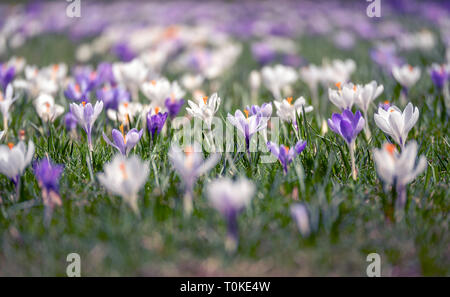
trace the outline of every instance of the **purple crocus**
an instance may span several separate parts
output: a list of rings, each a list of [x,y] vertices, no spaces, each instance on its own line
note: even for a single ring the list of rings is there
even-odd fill
[[[64,92],[65,97],[69,100],[76,102],[90,101],[89,100],[89,85],[87,81],[82,81],[79,83],[70,83],[67,88]]]
[[[284,173],[286,176],[288,169],[288,165],[292,162],[294,158],[298,155],[305,149],[307,142],[305,141],[299,140],[294,147],[290,148],[288,146],[280,145],[275,144],[277,143],[272,142],[268,142],[267,145],[269,150],[273,155],[277,157],[281,164],[283,168]]]
[[[45,215],[45,223],[47,226],[50,221],[51,215],[55,206],[61,206],[62,204],[61,198],[59,194],[59,181],[62,173],[64,169],[64,165],[54,164],[50,158],[46,157],[41,160],[33,165],[34,174],[37,180],[42,192],[42,196],[43,202],[45,209],[44,211]]]
[[[96,92],[97,98],[103,102],[105,110],[111,109],[113,110],[117,110],[120,103],[123,102],[129,102],[130,100],[130,94],[125,89],[118,87],[110,87],[106,85],[102,88],[97,90]]]
[[[112,68],[112,64],[107,62],[103,62],[98,65],[97,70],[98,75],[100,83],[103,84],[107,83],[112,85],[116,85],[117,84]]]
[[[102,111],[103,109],[103,102],[97,101],[94,108],[91,103],[86,103],[84,100],[81,104],[70,103],[70,110],[76,118],[78,122],[83,128],[87,134],[89,150],[92,152],[93,150],[91,132],[92,134],[92,128],[94,123]]]
[[[134,59],[136,56],[135,52],[124,42],[121,42],[117,44],[112,48],[112,51],[121,61],[128,62]]]
[[[165,101],[165,105],[168,111],[170,117],[172,118],[178,115],[179,112],[181,108],[184,104],[184,99],[177,100],[174,98],[167,98]]]
[[[347,109],[340,114],[334,113],[331,119],[328,119],[328,125],[332,131],[341,136],[346,142],[349,148],[351,157],[352,167],[352,175],[354,180],[356,180],[356,171],[354,154],[355,146],[355,140],[360,131],[363,129],[365,122],[364,118],[362,116],[360,111],[356,111],[354,115],[351,110]]]
[[[5,92],[6,88],[8,85],[13,79],[15,75],[15,70],[14,66],[9,66],[5,63],[6,64],[0,64],[0,86],[2,91]]]
[[[147,115],[147,128],[149,133],[151,134],[152,140],[154,140],[156,136],[160,133],[166,121],[168,114],[167,112],[163,113],[159,112],[159,108],[155,108],[154,113],[153,115],[150,111]]]
[[[246,148],[247,154],[250,154],[250,145],[251,137],[256,133],[261,130],[265,129],[267,126],[267,120],[263,120],[264,118],[257,114],[249,116],[250,111],[246,109],[244,111],[246,115],[244,115],[241,110],[236,110],[235,115],[228,114],[227,118],[230,123],[234,126],[244,135],[245,139]]]
[[[78,121],[77,119],[71,111],[70,111],[65,115],[64,119],[64,123],[66,127],[67,130],[71,131],[75,129],[78,123]]]
[[[125,134],[124,129],[123,123],[120,127],[120,131],[116,129],[112,129],[112,137],[113,141],[112,143],[104,132],[103,137],[106,142],[110,145],[118,150],[125,156],[134,148],[141,138],[143,133],[143,128],[139,131],[135,128],[132,129]]]
[[[433,64],[429,71],[431,79],[435,86],[440,90],[444,87],[445,83],[450,79],[450,68],[446,67],[445,65],[441,65]]]

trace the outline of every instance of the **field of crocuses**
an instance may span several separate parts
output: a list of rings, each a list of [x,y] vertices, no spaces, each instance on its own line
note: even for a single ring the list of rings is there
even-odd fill
[[[367,1],[79,1],[81,6],[62,1],[1,2],[0,10],[0,275],[66,276],[69,253],[79,254],[81,276],[366,276],[369,253],[380,255],[382,276],[450,276],[449,118],[450,104],[450,4],[444,1],[381,1],[381,17],[368,17]]]

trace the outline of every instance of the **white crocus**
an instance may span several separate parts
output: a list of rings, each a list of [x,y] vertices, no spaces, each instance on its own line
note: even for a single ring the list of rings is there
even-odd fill
[[[9,110],[11,106],[17,98],[13,98],[13,88],[11,84],[9,84],[6,89],[5,95],[0,89],[0,112],[2,113],[3,119],[3,128],[5,132],[6,132],[8,128],[9,114]]]
[[[4,137],[2,136],[6,133],[4,131],[0,131],[0,140]]]
[[[221,156],[219,153],[212,154],[208,159],[204,160],[202,154],[202,148],[197,142],[191,147],[189,146],[185,148],[183,153],[181,148],[176,145],[171,146],[169,153],[169,159],[175,170],[181,178],[185,188],[185,193],[183,201],[185,214],[190,215],[193,210],[193,188],[197,179],[216,165]]]
[[[186,74],[182,76],[181,81],[181,82],[184,87],[185,88],[192,92],[200,88],[204,80],[204,78],[203,76],[199,74],[195,75],[190,74]]]
[[[161,108],[165,106],[165,99],[170,98],[180,99],[185,95],[185,91],[181,89],[178,83],[175,81],[171,83],[165,77],[160,79],[142,83],[141,89],[144,95],[152,102],[152,106]]]
[[[300,79],[304,81],[308,86],[311,92],[313,100],[317,107],[318,101],[318,84],[322,78],[323,72],[321,68],[313,64],[307,66],[300,68],[299,75],[300,75]]]
[[[290,211],[292,216],[293,217],[302,236],[307,237],[311,234],[311,229],[309,215],[307,207],[302,203],[296,203],[290,207]]]
[[[322,75],[321,82],[326,86],[338,83],[345,83],[349,81],[352,73],[356,70],[356,63],[352,59],[348,59],[344,61],[337,59],[330,62],[324,62],[322,68]]]
[[[215,93],[209,97],[209,98],[205,96],[196,103],[190,100],[188,102],[189,107],[186,108],[187,113],[192,116],[200,119],[204,121],[208,130],[211,128],[212,121],[215,114],[218,110],[220,105],[221,98]]]
[[[358,107],[362,110],[364,118],[367,119],[367,112],[371,103],[382,93],[384,89],[383,85],[378,85],[376,81],[371,81],[371,82],[362,86],[357,86],[358,90],[358,94],[355,102]],[[366,138],[370,140],[371,134],[368,124],[369,121],[365,121],[365,130]]]
[[[328,90],[329,96],[329,100],[336,106],[342,110],[351,109],[353,105],[357,99],[359,92],[358,87],[352,83],[346,83],[342,85],[340,83],[336,83],[337,88],[339,89],[335,90],[330,88]]]
[[[277,100],[281,100],[282,96],[281,91],[295,82],[298,78],[297,73],[294,68],[288,66],[280,65],[281,64],[273,66],[275,67],[265,66],[261,71],[262,81],[265,86],[272,94]]]
[[[11,142],[7,145],[0,145],[0,173],[5,175],[12,180],[17,187],[20,177],[22,175],[25,169],[31,162],[34,155],[35,149],[34,143],[30,140],[27,148],[24,142],[20,141],[15,147]]]
[[[46,94],[42,94],[38,96],[38,98],[34,101],[34,105],[37,113],[41,119],[45,122],[52,122],[58,117],[62,114],[64,113],[64,107],[60,105],[56,104],[55,105],[54,98],[50,95]]]
[[[416,176],[423,172],[426,167],[426,158],[422,155],[416,163],[417,153],[417,144],[415,141],[411,141],[403,150],[400,155],[396,150],[395,145],[386,143],[382,149],[375,149],[374,154],[374,159],[379,177],[385,184],[386,188],[390,186],[396,187],[397,195],[398,195],[397,202],[399,207],[403,207],[406,202],[406,186],[416,178]]]
[[[118,110],[108,109],[106,113],[107,113],[108,118],[114,121],[117,121],[125,125],[129,125],[129,123],[133,121],[136,116],[143,115],[146,108],[143,107],[141,103],[137,102],[121,102],[120,104],[119,102]]]
[[[418,80],[420,79],[421,73],[421,69],[418,67],[414,67],[410,65],[405,65],[401,66],[393,66],[392,70],[392,74],[399,84],[400,83],[404,88],[408,89],[415,85]]]
[[[117,80],[123,84],[129,89],[131,90],[133,100],[138,100],[138,96],[139,88],[149,75],[150,71],[146,65],[139,59],[134,59],[130,62],[124,63],[115,63],[112,68],[114,76]]]
[[[223,215],[227,223],[227,239],[225,243],[226,250],[233,251],[236,249],[238,242],[238,236],[237,215],[250,203],[255,191],[255,185],[250,181],[245,178],[241,178],[235,181],[234,181],[229,178],[220,178],[209,183],[207,187],[207,195],[211,205]]]
[[[403,112],[399,108],[394,105],[385,110],[381,107],[378,108],[378,113],[374,113],[374,119],[377,126],[386,134],[392,137],[394,141],[404,148],[409,131],[411,130],[416,123],[419,117],[419,111],[417,107],[413,107],[413,106],[410,102],[406,107]]]
[[[306,101],[302,95],[293,104],[292,97],[280,101],[274,100],[274,104],[277,110],[277,115],[284,121],[294,123],[296,122],[296,114],[302,114],[304,107],[305,113],[311,112],[313,110],[313,106],[307,106]]]
[[[128,158],[120,154],[116,154],[110,163],[105,164],[103,173],[98,174],[98,178],[101,184],[111,193],[115,195],[121,196],[136,214],[139,214],[138,203],[138,193],[145,183],[149,174],[149,166],[147,162],[143,162],[139,157],[134,155]]]

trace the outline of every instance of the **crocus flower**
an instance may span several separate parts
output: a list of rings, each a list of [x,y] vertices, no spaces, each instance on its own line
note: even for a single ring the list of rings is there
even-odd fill
[[[314,103],[317,107],[318,101],[318,83],[320,82],[322,75],[322,69],[314,64],[309,65],[301,68],[299,72],[300,79],[304,81],[308,86],[311,92],[311,93]]]
[[[88,137],[88,142],[89,150],[93,152],[92,139],[91,134],[93,125],[103,108],[103,102],[97,101],[94,107],[89,103],[82,102],[81,104],[77,104],[73,103],[70,104],[70,109],[77,119],[78,123],[82,126]]]
[[[133,121],[135,117],[143,111],[143,107],[141,103],[137,102],[132,102],[122,101],[124,102],[120,102],[118,106],[117,111],[112,109],[107,110],[107,114],[108,118],[114,121],[117,121],[124,124],[129,125],[129,123]]]
[[[67,129],[70,131],[74,130],[76,128],[78,121],[77,119],[71,111],[69,111],[64,117],[64,123]]]
[[[364,118],[367,118],[367,112],[371,103],[382,93],[384,89],[383,85],[377,85],[377,81],[373,81],[363,86],[358,86],[358,93],[355,102],[358,107],[363,111]],[[368,121],[365,121],[365,125],[364,127],[367,140],[372,136],[368,125]]]
[[[399,108],[394,105],[391,106],[386,110],[381,107],[378,108],[378,113],[374,113],[374,119],[377,126],[386,134],[392,137],[394,141],[398,144],[403,148],[405,145],[407,137],[409,132],[413,127],[417,121],[419,117],[419,111],[417,107],[413,107],[412,103],[408,103],[408,104],[402,113]]]
[[[228,114],[227,118],[230,123],[234,126],[243,134],[245,138],[246,150],[249,155],[250,152],[250,145],[251,137],[257,132],[266,128],[267,126],[267,120],[261,120],[263,119],[260,115],[255,115],[249,116],[249,111],[246,109],[244,109],[245,115],[240,110],[236,110],[234,115]]]
[[[384,103],[379,103],[378,107],[384,109],[386,112],[390,107],[391,105],[389,101],[385,100],[387,101],[382,102]]]
[[[238,229],[237,220],[238,214],[248,206],[255,192],[255,185],[250,181],[245,178],[241,178],[236,181],[233,181],[228,178],[220,178],[209,183],[207,187],[207,195],[211,205],[223,215],[227,223],[227,239],[225,243],[226,250],[233,251],[237,248],[238,242]]]
[[[355,149],[355,140],[360,131],[363,129],[365,121],[359,110],[353,115],[352,111],[347,109],[340,114],[334,113],[331,119],[328,119],[328,125],[332,131],[339,135],[344,139],[348,146],[350,151],[352,167],[352,176],[355,181],[356,179],[357,173],[355,165],[354,151]]]
[[[112,129],[112,136],[113,142],[109,140],[109,139],[103,131],[103,137],[105,141],[110,145],[118,150],[123,155],[128,155],[130,151],[134,148],[141,138],[143,133],[143,128],[139,131],[135,128],[132,129],[125,134],[124,131],[124,126],[123,123],[120,127],[120,131],[116,129]]]
[[[208,171],[216,165],[221,156],[219,153],[212,154],[208,159],[204,160],[202,156],[202,148],[197,142],[191,147],[189,146],[184,149],[184,152],[176,145],[171,146],[169,153],[169,159],[172,165],[180,177],[185,187],[184,204],[184,210],[186,215],[190,215],[193,210],[193,188],[196,181],[200,176]]]
[[[7,87],[13,79],[15,75],[15,70],[14,66],[8,66],[8,64],[4,63],[6,64],[0,64],[0,85],[1,89],[0,91],[4,92],[5,91]]]
[[[45,218],[46,224],[48,224],[53,210],[55,206],[61,206],[62,204],[61,198],[59,194],[59,183],[60,177],[64,169],[63,165],[54,164],[51,159],[47,157],[38,162],[34,163],[33,167],[34,173],[42,192],[42,197],[45,208]]]
[[[261,74],[263,83],[268,90],[272,92],[272,95],[276,98],[274,99],[280,100],[282,97],[281,91],[286,87],[287,87],[294,83],[298,78],[297,72],[292,67],[281,65],[275,65],[274,67],[266,66],[261,70]]]
[[[202,84],[204,80],[204,78],[203,76],[199,74],[195,75],[189,74],[184,74],[181,79],[181,83],[183,86],[185,88],[192,92],[198,89]]]
[[[165,106],[168,112],[170,117],[173,118],[178,115],[179,112],[181,108],[184,104],[184,99],[182,99],[178,100],[173,97],[171,98],[166,98],[165,102]]]
[[[139,211],[137,202],[139,190],[144,186],[149,174],[149,166],[147,162],[143,162],[140,158],[134,155],[127,157],[121,154],[117,154],[110,163],[105,164],[103,173],[98,174],[98,178],[101,184],[111,193],[122,197],[129,205],[134,212],[138,215]]]
[[[206,96],[199,100],[195,103],[189,99],[188,102],[189,107],[186,108],[187,113],[192,116],[200,119],[204,121],[207,127],[207,129],[211,129],[212,120],[215,114],[218,110],[220,105],[221,99],[215,92],[210,98],[206,97]]]
[[[140,85],[144,82],[149,74],[149,69],[142,60],[136,58],[131,61],[124,63],[114,63],[112,67],[113,72],[115,79],[119,82],[123,84],[131,91],[132,99],[134,100],[138,100],[138,94]]]
[[[97,98],[104,103],[104,106],[105,110],[113,109],[114,110],[118,110],[119,104],[122,102],[129,102],[130,100],[130,95],[125,89],[115,86],[117,87],[111,87],[110,85],[106,85],[101,88],[99,88],[96,92]]]
[[[429,71],[431,79],[435,86],[440,90],[444,87],[445,84],[449,81],[450,77],[450,66],[448,65],[442,65],[434,64],[430,67]]]
[[[185,95],[185,91],[181,89],[181,88],[176,81],[171,83],[165,78],[161,78],[161,79],[149,81],[143,83],[141,88],[144,95],[152,102],[152,106],[156,106],[160,107],[164,106],[167,98],[181,99]]]
[[[288,169],[288,165],[292,162],[294,158],[298,155],[305,149],[307,142],[305,141],[299,140],[294,147],[290,148],[288,146],[280,145],[275,144],[277,143],[272,142],[268,142],[267,145],[268,148],[271,153],[278,158],[283,168],[284,173],[286,176]]]
[[[160,133],[166,121],[168,114],[167,112],[163,113],[159,112],[159,108],[155,108],[153,111],[153,115],[151,111],[147,115],[147,128],[152,138],[152,140],[154,140],[156,136]]]
[[[307,207],[302,203],[296,203],[290,207],[290,211],[292,216],[293,217],[302,236],[307,237],[308,237],[311,232],[311,229],[309,215]]]
[[[392,74],[397,81],[403,87],[400,100],[401,99],[402,103],[406,103],[406,96],[408,92],[409,89],[420,79],[421,73],[421,69],[418,67],[414,67],[406,64],[400,67],[395,65],[392,69]]]
[[[64,92],[65,97],[69,100],[76,102],[90,101],[89,100],[89,90],[90,92],[89,84],[87,81],[83,80],[80,82],[74,83],[70,83],[67,88]]]
[[[24,142],[20,141],[17,145],[10,143],[7,145],[0,145],[0,173],[5,175],[18,187],[19,180],[23,173],[25,169],[31,162],[35,151],[35,147],[33,142],[29,140],[28,149]]]
[[[332,89],[328,88],[329,99],[333,104],[342,110],[351,109],[353,105],[356,101],[359,93],[358,87],[352,83],[346,83],[342,85],[341,83],[336,83],[337,90]]]
[[[2,136],[6,133],[4,131],[0,131],[0,140],[4,137]]]
[[[11,106],[17,99],[17,97],[13,99],[13,88],[11,84],[9,84],[6,89],[6,91],[4,94],[0,89],[0,112],[2,113],[3,119],[3,128],[5,132],[7,131],[8,127],[9,114],[9,110]]]
[[[313,110],[313,106],[306,105],[306,99],[302,96],[298,98],[293,102],[292,96],[280,101],[274,100],[274,104],[277,110],[277,114],[281,119],[283,121],[296,124],[296,120],[297,114],[303,114],[303,108],[307,114]]]
[[[55,103],[54,99],[51,95],[45,94],[41,94],[34,102],[35,108],[38,115],[44,122],[52,122],[58,117],[62,114],[64,113],[64,107]]]
[[[417,144],[415,141],[411,141],[402,151],[400,155],[396,150],[395,145],[386,143],[382,149],[375,149],[374,154],[374,159],[379,177],[384,182],[386,187],[392,186],[396,188],[397,194],[397,207],[403,207],[406,202],[406,186],[415,179],[415,177],[424,171],[426,167],[426,160],[424,156],[420,157],[416,164],[417,150]]]

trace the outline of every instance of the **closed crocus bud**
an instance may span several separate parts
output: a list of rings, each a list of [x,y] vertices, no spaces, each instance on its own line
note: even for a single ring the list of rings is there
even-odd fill
[[[300,232],[302,236],[307,237],[310,235],[311,231],[309,215],[308,211],[305,205],[301,203],[297,203],[297,204],[292,205],[290,209],[291,210],[291,214],[295,221]]]
[[[238,242],[238,236],[237,215],[247,206],[248,206],[255,192],[255,187],[253,183],[245,178],[241,178],[236,181],[233,181],[228,178],[220,178],[209,183],[207,187],[207,195],[211,205],[223,215],[227,223],[227,238],[225,243],[226,249],[232,252],[237,248]]]
[[[261,84],[261,77],[260,73],[256,70],[252,70],[254,71],[251,71],[249,79],[250,86],[252,90],[257,90],[260,88]]]

